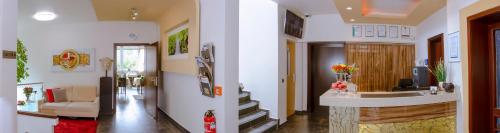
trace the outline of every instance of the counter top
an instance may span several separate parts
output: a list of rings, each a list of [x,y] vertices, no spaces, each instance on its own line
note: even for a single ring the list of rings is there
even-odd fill
[[[393,92],[359,92],[355,94],[349,93],[344,95],[336,94],[333,90],[329,89],[329,90],[320,96],[320,106],[330,106],[353,107],[385,107],[406,106],[419,105],[439,103],[456,101],[457,97],[455,93],[440,92],[436,95],[431,95],[428,90],[422,91],[415,91]],[[389,97],[362,97],[362,95],[368,95],[372,94],[379,95],[389,95],[393,94],[397,95],[399,94],[404,95],[410,93],[418,93],[421,95],[415,96],[411,96]]]

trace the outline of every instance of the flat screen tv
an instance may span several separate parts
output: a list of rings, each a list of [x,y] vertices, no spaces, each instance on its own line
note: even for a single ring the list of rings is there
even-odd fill
[[[302,38],[303,31],[304,19],[300,17],[292,12],[288,10],[287,9],[285,24],[285,34],[287,34],[298,38]]]

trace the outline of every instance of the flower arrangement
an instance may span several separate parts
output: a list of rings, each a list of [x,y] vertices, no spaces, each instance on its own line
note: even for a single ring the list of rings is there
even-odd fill
[[[33,92],[33,88],[31,87],[26,87],[24,88],[23,89],[23,93],[24,93],[26,97],[26,101],[29,101],[29,98]]]
[[[344,73],[348,75],[350,75],[358,71],[358,68],[355,67],[355,64],[350,65],[342,64],[336,64],[331,67],[331,70],[335,73],[340,74]]]

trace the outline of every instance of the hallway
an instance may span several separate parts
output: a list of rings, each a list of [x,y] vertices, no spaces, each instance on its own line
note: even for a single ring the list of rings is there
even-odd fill
[[[142,99],[137,99],[137,90],[133,89],[127,89],[126,94],[117,94],[117,104],[116,111],[115,115],[111,116],[100,116],[98,122],[99,120],[98,132],[101,133],[164,133],[180,133],[183,131],[176,127],[170,122],[165,114],[161,111],[159,111],[159,118],[157,122],[149,115],[145,112],[144,104]]]

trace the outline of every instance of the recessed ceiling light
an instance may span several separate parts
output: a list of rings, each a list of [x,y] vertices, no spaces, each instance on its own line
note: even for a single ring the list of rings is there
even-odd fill
[[[351,22],[354,22],[356,20],[354,19],[350,19]]]
[[[345,8],[348,10],[352,10],[352,7],[349,6]]]
[[[55,19],[56,17],[57,19],[57,15],[53,12],[45,11],[40,11],[42,12],[38,12],[33,15],[33,17],[35,20],[42,21],[50,21]]]

